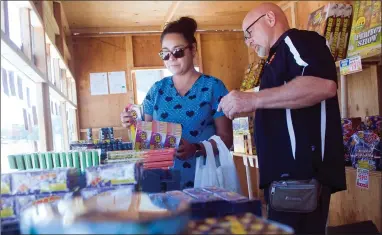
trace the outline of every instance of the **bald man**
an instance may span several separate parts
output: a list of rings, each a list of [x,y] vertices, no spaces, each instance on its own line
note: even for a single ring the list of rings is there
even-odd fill
[[[318,207],[310,213],[297,213],[287,209],[280,211],[268,206],[268,215],[270,219],[292,226],[296,233],[324,233],[328,214],[330,198],[332,193],[346,189],[343,145],[341,123],[337,93],[337,73],[334,60],[324,38],[315,32],[291,29],[283,12],[277,5],[270,3],[263,3],[246,15],[242,25],[246,44],[260,55],[267,57],[260,81],[260,87],[259,92],[245,92],[233,91],[221,99],[218,110],[222,110],[230,120],[240,113],[255,112],[255,138],[259,164],[260,178],[260,188],[264,189],[265,198],[269,204],[270,196],[270,184],[275,181],[286,180],[304,180],[317,179],[321,186]],[[285,200],[292,198],[287,196]]]

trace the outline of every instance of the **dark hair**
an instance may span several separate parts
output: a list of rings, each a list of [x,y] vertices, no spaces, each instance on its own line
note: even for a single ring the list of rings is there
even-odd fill
[[[179,20],[173,21],[166,24],[164,29],[161,35],[161,42],[162,42],[165,35],[169,33],[175,33],[182,34],[185,39],[189,44],[196,43],[197,43],[194,34],[196,31],[197,27],[197,23],[193,18],[187,17],[181,17]]]

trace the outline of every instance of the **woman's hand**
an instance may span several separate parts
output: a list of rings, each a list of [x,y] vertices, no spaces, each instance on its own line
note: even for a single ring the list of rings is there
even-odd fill
[[[130,111],[126,109],[122,112],[121,111],[120,118],[121,118],[122,126],[126,128],[129,128],[134,121],[133,117],[132,116]]]
[[[177,157],[182,160],[186,160],[194,155],[196,151],[196,146],[190,143],[184,139],[181,139],[181,141],[180,146],[179,146],[177,151],[176,154]]]

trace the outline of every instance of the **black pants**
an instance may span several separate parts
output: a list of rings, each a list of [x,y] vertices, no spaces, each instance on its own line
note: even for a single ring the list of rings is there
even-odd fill
[[[322,186],[321,193],[319,197],[319,201],[316,210],[310,213],[281,212],[273,210],[269,204],[269,188],[264,189],[264,195],[267,202],[268,219],[287,225],[293,228],[296,234],[325,234],[327,222],[330,200],[331,192],[330,187]]]

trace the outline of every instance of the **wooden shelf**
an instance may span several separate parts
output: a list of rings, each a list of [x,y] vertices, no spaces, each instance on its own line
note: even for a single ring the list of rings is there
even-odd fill
[[[145,66],[143,67],[133,67],[132,70],[153,70],[166,69],[166,67],[164,66]]]
[[[362,64],[375,63],[381,63],[381,58],[382,54],[375,54],[365,58],[361,58]],[[338,69],[340,65],[340,61],[336,61],[336,66]]]

